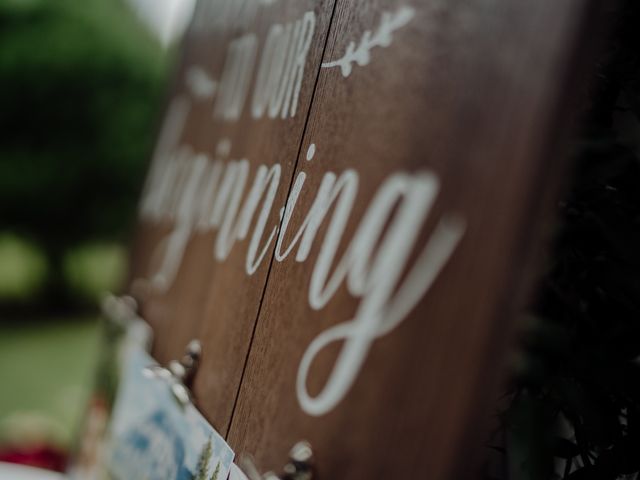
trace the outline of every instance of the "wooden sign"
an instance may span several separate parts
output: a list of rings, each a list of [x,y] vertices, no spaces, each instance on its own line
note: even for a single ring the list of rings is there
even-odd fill
[[[133,284],[133,294],[142,292],[145,317],[158,329],[156,354],[162,362],[178,356],[192,337],[206,338],[203,370],[217,373],[199,376],[197,388],[204,408],[215,426],[225,433],[229,425],[263,292],[271,253],[264,248],[260,235],[272,236],[272,225],[279,221],[278,205],[284,205],[326,40],[333,1],[282,2],[264,9],[253,2],[200,3],[188,45],[195,44],[181,67],[181,83],[171,101],[157,153],[142,206],[143,232],[159,224],[167,225],[163,237],[154,245],[144,241],[133,255],[148,258],[146,270]]]
[[[133,256],[132,292],[142,301],[144,315],[158,332],[155,354],[161,362],[178,355],[192,337],[203,341],[203,363],[194,386],[199,407],[239,454],[250,453],[262,469],[278,469],[295,441],[309,439],[317,454],[318,478],[404,478],[459,479],[473,474],[472,452],[480,446],[481,421],[493,397],[525,278],[523,270],[541,221],[562,159],[553,153],[563,125],[558,125],[578,62],[578,45],[585,32],[589,1],[437,0],[201,0],[190,32],[141,205],[141,222]]]

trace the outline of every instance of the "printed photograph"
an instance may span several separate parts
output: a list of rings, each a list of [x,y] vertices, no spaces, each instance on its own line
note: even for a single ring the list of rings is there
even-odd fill
[[[136,349],[129,354],[127,367],[114,409],[108,442],[103,480],[226,480],[234,456],[233,452],[223,439],[191,404],[183,406],[173,395],[167,383],[161,379],[147,376],[144,369],[157,364],[143,349]]]

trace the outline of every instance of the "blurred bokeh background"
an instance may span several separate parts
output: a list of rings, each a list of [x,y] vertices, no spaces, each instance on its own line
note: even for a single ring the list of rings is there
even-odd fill
[[[136,205],[152,146],[167,80],[183,32],[193,10],[194,0],[0,0],[0,460],[21,458],[56,467],[68,451],[90,389],[98,342],[97,305],[104,292],[118,290],[126,275],[127,247],[135,215]]]

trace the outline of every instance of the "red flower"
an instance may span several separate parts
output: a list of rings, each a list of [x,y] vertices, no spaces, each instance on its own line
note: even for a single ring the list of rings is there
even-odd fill
[[[65,453],[50,446],[44,445],[34,447],[18,449],[4,449],[0,448],[0,462],[4,462],[24,465],[60,472],[64,472],[67,461],[67,457]]]

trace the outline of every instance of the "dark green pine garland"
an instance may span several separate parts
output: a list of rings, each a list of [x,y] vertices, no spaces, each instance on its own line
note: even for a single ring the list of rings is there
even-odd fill
[[[607,13],[617,20],[597,69],[597,75],[585,109],[585,127],[575,146],[576,166],[573,188],[559,205],[560,223],[547,270],[528,318],[521,359],[507,396],[508,406],[502,416],[502,443],[496,448],[504,453],[503,478],[532,480],[555,479],[586,480],[640,479],[640,301],[640,2],[632,0]]]

